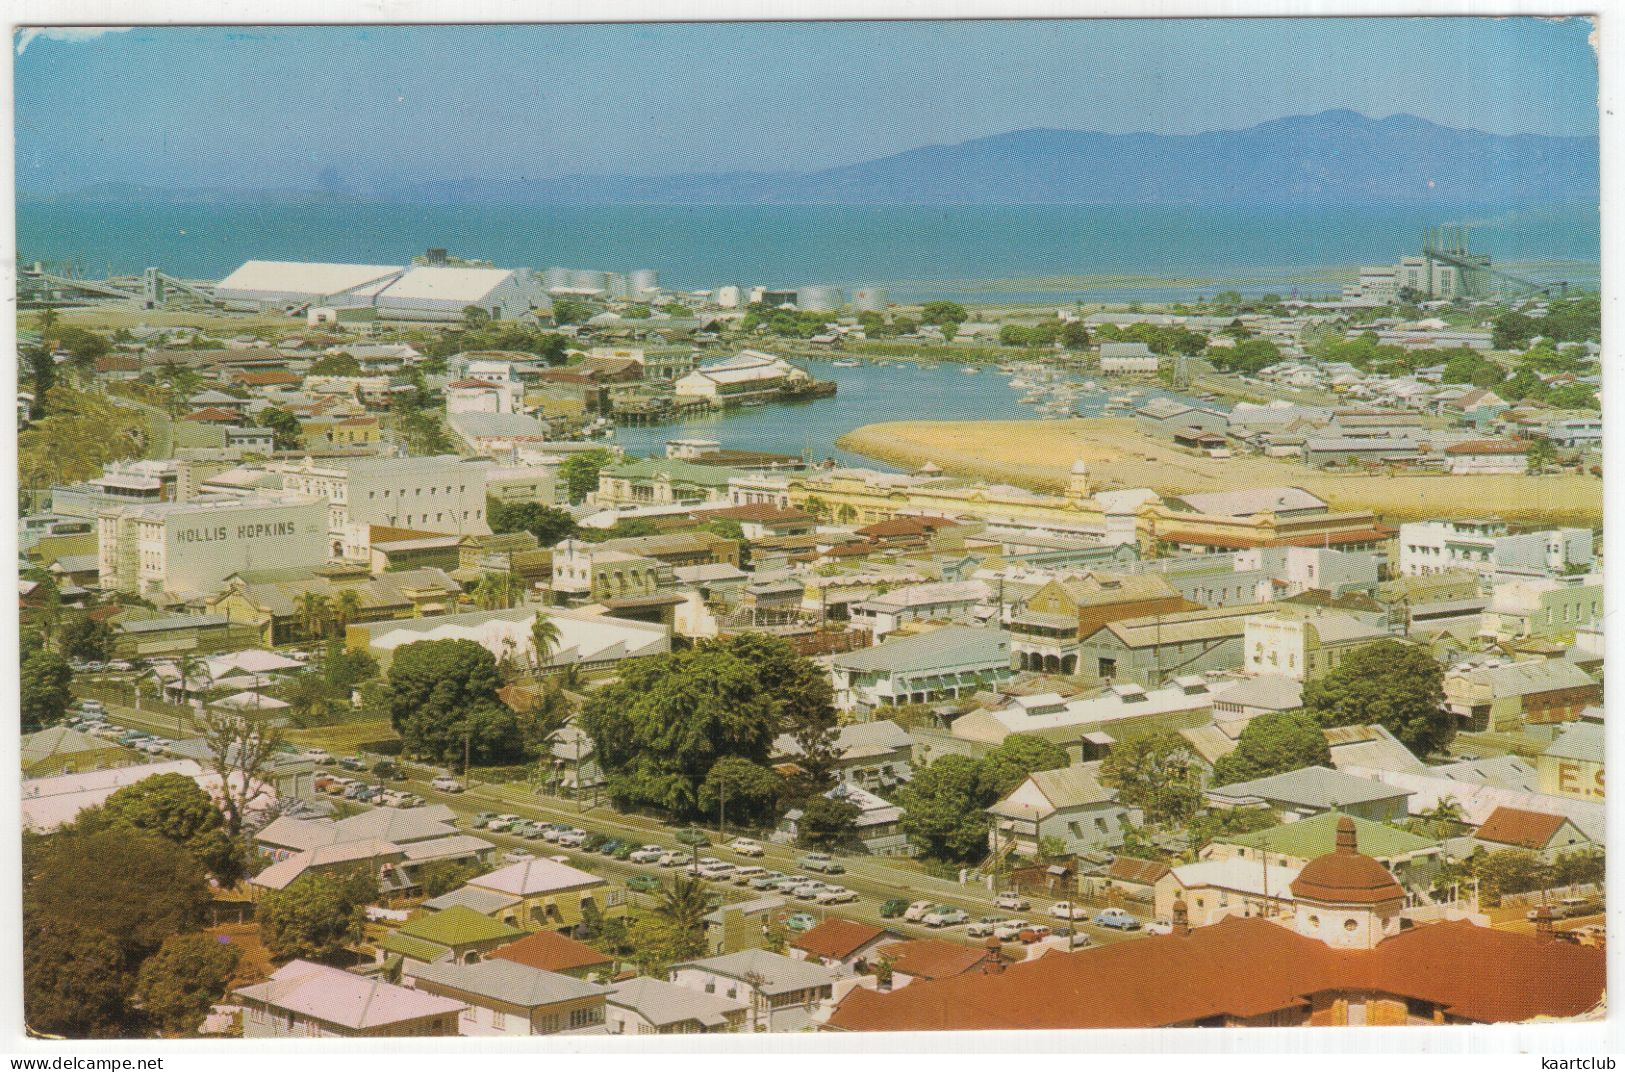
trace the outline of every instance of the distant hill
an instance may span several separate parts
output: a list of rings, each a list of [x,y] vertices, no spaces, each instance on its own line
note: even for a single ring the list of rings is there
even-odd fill
[[[1246,129],[1185,135],[1117,134],[1058,129],[1028,129],[947,145],[924,146],[866,162],[806,173],[745,172],[654,177],[574,176],[541,180],[478,180],[402,185],[382,195],[386,200],[443,203],[487,202],[549,204],[645,203],[778,204],[1115,204],[1132,205],[1493,203],[1591,201],[1599,197],[1599,153],[1597,137],[1506,136],[1446,127],[1404,113],[1377,120],[1345,109],[1272,120]]]

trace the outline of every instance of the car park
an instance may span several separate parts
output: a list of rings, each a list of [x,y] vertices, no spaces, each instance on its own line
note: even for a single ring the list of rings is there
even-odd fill
[[[1048,909],[1048,914],[1054,918],[1073,921],[1087,920],[1090,916],[1086,906],[1065,902],[1056,902]]]
[[[969,919],[968,913],[961,909],[943,905],[935,908],[920,920],[925,926],[935,928],[956,926],[966,923]]]
[[[436,777],[431,782],[431,787],[438,791],[450,793],[459,793],[464,791],[463,784],[453,778],[446,776]]]
[[[741,855],[754,858],[763,856],[765,851],[760,844],[750,838],[736,838],[727,845],[730,850]]]
[[[805,912],[795,912],[788,917],[785,924],[788,929],[795,932],[803,932],[810,929],[818,924],[818,920],[810,914]]]
[[[882,903],[879,909],[879,915],[883,918],[888,919],[902,917],[910,905],[904,898],[891,898]]]
[[[747,884],[752,890],[767,890],[786,877],[780,872],[764,872],[763,874],[750,878]]]
[[[798,861],[798,865],[805,870],[827,874],[844,874],[845,867],[826,853],[810,853]]]
[[[534,858],[532,853],[523,847],[519,847],[511,850],[503,854],[502,858],[504,862],[511,863],[515,863]]]
[[[815,894],[815,901],[820,904],[837,904],[857,901],[857,894],[853,891],[841,886],[829,886]]]
[[[658,878],[652,875],[638,874],[627,878],[626,885],[628,889],[638,892],[650,893],[657,892],[661,889],[662,885]]]
[[[1118,930],[1129,931],[1139,930],[1142,925],[1141,921],[1121,908],[1109,907],[1098,911],[1093,918],[1093,923],[1097,926]]]
[[[645,845],[631,852],[628,858],[632,863],[656,863],[667,851],[657,845]]]
[[[935,902],[924,900],[912,902],[905,911],[903,917],[907,922],[920,922],[925,915],[937,907]]]
[[[995,926],[993,936],[1002,941],[1015,941],[1026,930],[1034,926],[1026,921],[1016,919],[1004,921]]]
[[[1019,894],[1011,891],[1006,891],[995,897],[993,903],[995,907],[1009,911],[1021,912],[1030,910],[1031,906],[1030,902]]]

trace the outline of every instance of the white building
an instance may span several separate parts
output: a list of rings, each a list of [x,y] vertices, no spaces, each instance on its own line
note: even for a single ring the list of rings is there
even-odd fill
[[[671,649],[665,626],[561,608],[516,607],[511,609],[387,621],[364,626],[368,650],[386,667],[397,648],[413,642],[450,639],[473,640],[499,660],[507,658],[529,665],[535,657],[534,643],[531,630],[538,614],[543,614],[559,628],[559,639],[548,656],[546,667],[562,668],[577,664],[583,671],[606,668],[623,659],[665,654]]]
[[[412,268],[377,292],[374,304],[383,319],[460,322],[469,307],[479,308],[494,320],[514,320],[528,312],[541,289],[531,280],[528,271],[487,268],[422,266]]]
[[[380,525],[465,535],[486,535],[491,531],[485,516],[487,461],[476,459],[465,460],[451,454],[431,457],[336,459],[317,462],[310,458],[270,466],[283,475],[284,488],[295,493],[321,496],[329,501],[328,533],[334,558],[344,555],[344,540],[352,525]]]
[[[705,398],[721,404],[777,395],[788,384],[808,381],[811,377],[806,371],[778,356],[746,349],[736,356],[714,364],[700,367],[675,381],[675,394],[680,398]]]
[[[392,266],[250,260],[215,285],[214,293],[228,308],[259,312],[284,311],[310,305],[346,305],[367,304],[356,296],[366,289],[380,287],[399,277],[406,269],[402,266]]]
[[[1593,534],[1589,529],[1567,528],[1509,535],[1507,524],[1499,520],[1466,519],[1451,521],[1410,522],[1399,526],[1399,566],[1401,575],[1420,576],[1456,570],[1470,570],[1489,579],[1559,576],[1574,567],[1590,567],[1594,561]]]
[[[1251,675],[1284,676],[1300,682],[1317,679],[1336,666],[1351,651],[1390,635],[1347,613],[1317,610],[1309,613],[1283,612],[1250,616],[1246,619],[1244,636],[1245,672]]]
[[[413,267],[253,260],[245,263],[214,287],[214,294],[232,309],[262,312],[293,312],[313,306],[335,310],[372,309],[383,319],[461,322],[468,307],[477,307],[496,320],[513,320],[527,312],[541,291],[526,270],[462,267],[420,266]]]
[[[209,499],[114,508],[101,512],[98,527],[98,563],[101,587],[145,597],[161,596],[182,600],[202,597],[219,591],[228,575],[249,570],[273,568],[316,569],[330,560],[326,502],[318,496],[304,495],[284,498]]]
[[[496,382],[471,376],[448,383],[444,391],[445,407],[447,414],[470,413],[517,414],[523,411],[523,386],[513,381]]]
[[[1104,373],[1153,375],[1159,370],[1159,358],[1144,342],[1101,342],[1100,347],[1100,368]]]

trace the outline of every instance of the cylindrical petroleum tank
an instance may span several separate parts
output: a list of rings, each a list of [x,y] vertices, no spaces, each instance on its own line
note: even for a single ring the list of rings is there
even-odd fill
[[[883,312],[887,309],[889,302],[888,292],[883,288],[869,287],[855,290],[852,301],[853,307],[859,312]]]
[[[837,310],[843,303],[843,295],[839,288],[826,285],[814,285],[798,288],[796,292],[796,304],[799,309],[809,311],[828,312]]]
[[[609,279],[609,273],[597,270],[571,270],[569,287],[579,290],[601,292],[608,289]]]
[[[571,272],[569,269],[561,267],[549,267],[543,271],[543,286],[550,290],[570,287]]]
[[[630,275],[630,283],[632,295],[636,297],[659,290],[658,271],[650,269],[634,270]]]
[[[716,303],[720,308],[729,309],[738,308],[741,304],[741,288],[734,285],[725,285],[718,288],[716,292]]]

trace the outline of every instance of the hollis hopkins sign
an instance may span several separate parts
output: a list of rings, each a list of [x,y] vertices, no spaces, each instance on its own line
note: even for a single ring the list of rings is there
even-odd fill
[[[270,537],[292,536],[297,532],[296,523],[289,521],[249,523],[197,527],[176,530],[173,535],[174,542],[188,544],[233,540],[252,540]]]

